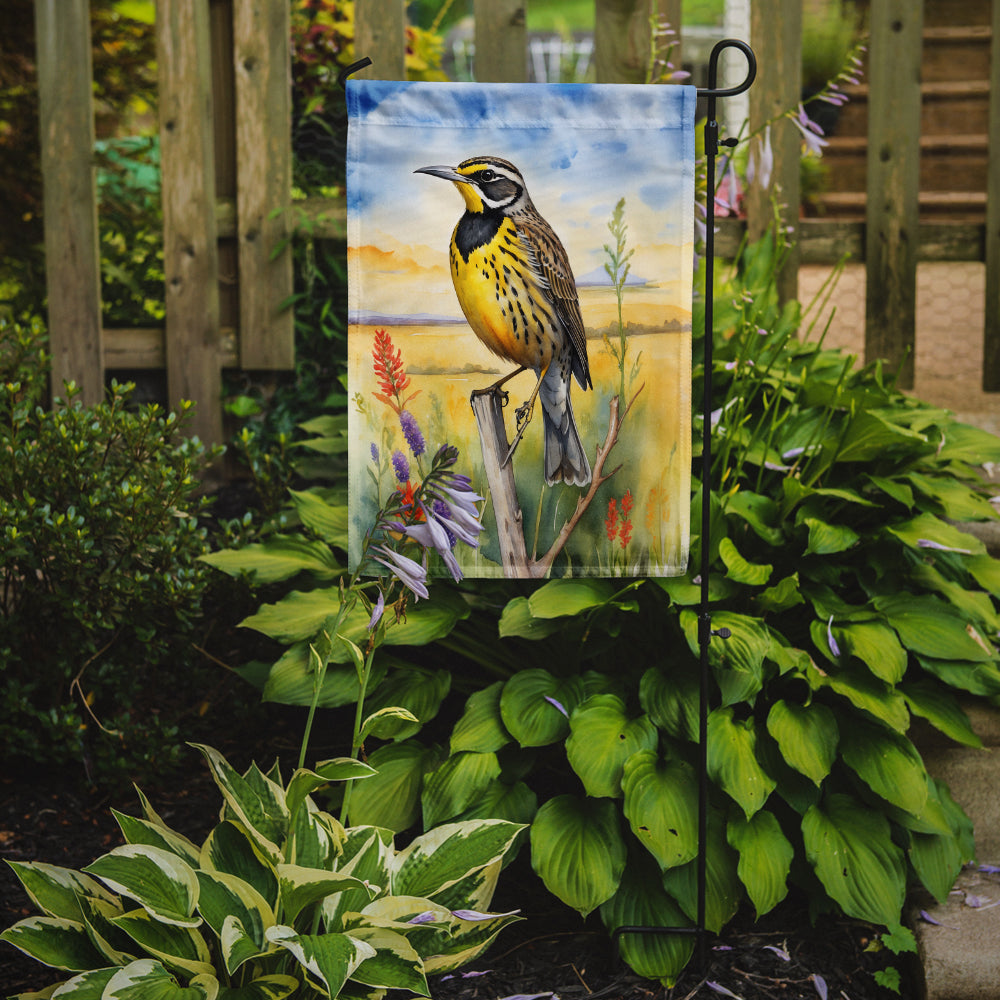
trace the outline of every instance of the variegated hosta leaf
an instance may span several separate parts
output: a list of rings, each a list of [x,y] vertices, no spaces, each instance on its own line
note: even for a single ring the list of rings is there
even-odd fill
[[[618,887],[626,863],[626,848],[620,829],[616,805],[608,799],[582,799],[567,794],[550,799],[541,806],[532,825],[530,834],[532,866],[552,893],[585,916],[613,895]]]
[[[709,777],[739,804],[748,818],[761,808],[777,784],[760,766],[756,754],[756,734],[752,717],[740,722],[734,719],[732,706],[712,710],[708,720],[708,733],[707,762]]]
[[[476,870],[434,895],[435,901],[452,910],[466,908],[484,911],[489,910],[498,882],[500,873],[506,858],[500,858],[491,864]]]
[[[198,880],[192,867],[172,852],[143,844],[127,844],[113,849],[83,870],[97,876],[112,890],[138,902],[151,916],[164,923],[187,927],[197,927],[201,920],[195,913],[199,891]]]
[[[275,924],[275,915],[270,905],[251,885],[234,876],[218,872],[198,871],[200,894],[198,908],[207,923],[222,941],[227,920],[238,921],[239,928],[230,928],[229,935],[230,948],[225,948],[227,971],[232,975],[240,964],[253,954],[259,954],[267,949],[264,933],[266,928]],[[247,954],[243,938],[248,938],[253,948],[252,954]],[[238,955],[232,947],[234,942],[238,943]]]
[[[393,859],[393,871],[391,877],[391,891],[396,894],[421,896],[432,898],[465,877],[500,860],[510,848],[522,826],[501,820],[483,820],[446,824],[417,837]]]
[[[51,987],[43,993],[21,994],[10,1000],[25,1000],[29,997],[39,998],[50,997],[54,1000],[101,1000],[106,986],[119,970],[119,965],[85,972],[73,977],[60,985],[53,991]]]
[[[269,941],[289,951],[312,980],[319,983],[332,997],[337,996],[347,980],[364,961],[375,956],[375,949],[365,942],[342,933],[331,933],[319,935],[299,935],[290,926],[276,925],[266,932]]]
[[[368,986],[390,989],[404,989],[421,996],[430,996],[421,957],[403,935],[389,929],[369,926],[360,926],[350,932],[351,937],[365,942],[375,949],[375,955],[363,961],[351,975],[351,979]]]
[[[222,987],[217,1000],[284,1000],[292,995],[300,986],[300,981],[294,977],[280,974],[273,974],[259,977],[251,982],[238,987]]]
[[[783,833],[775,816],[766,810],[760,810],[750,820],[738,816],[729,822],[727,830],[728,843],[740,853],[737,872],[759,917],[768,912],[788,894],[787,879],[794,854],[794,849]]]
[[[341,874],[350,875],[360,880],[366,888],[350,888],[324,899],[321,906],[326,930],[343,930],[342,919],[344,913],[361,911],[371,900],[371,892],[385,892],[389,885],[391,860],[393,848],[391,832],[372,827],[354,827],[347,830],[342,853],[338,861],[337,869]]]
[[[802,827],[806,856],[826,890],[848,916],[883,925],[892,925],[899,922],[905,891],[905,866],[901,849],[893,843],[889,823],[882,813],[867,807],[846,794],[829,795],[822,803],[810,808],[803,819]]]
[[[500,696],[504,685],[502,681],[498,681],[471,695],[468,699],[462,716],[455,725],[451,736],[450,749],[452,754],[462,751],[495,752],[510,742],[511,738],[503,724],[500,708]]]
[[[839,731],[833,712],[826,706],[818,702],[802,705],[777,699],[769,712],[766,725],[769,733],[777,741],[784,759],[791,767],[808,777],[818,786],[830,772],[835,758],[839,737]]]
[[[140,951],[133,940],[116,926],[113,921],[124,912],[120,902],[110,903],[103,899],[87,896],[80,899],[85,924],[92,942],[105,958],[105,964],[123,966],[140,957]]]
[[[336,867],[336,861],[341,850],[345,835],[344,828],[334,817],[317,809],[311,799],[306,799],[305,804],[294,813],[289,839],[285,846],[285,855],[288,862],[310,868],[329,869]]]
[[[277,905],[278,891],[277,874],[272,864],[265,856],[242,824],[231,821],[224,821],[215,827],[201,848],[200,868],[205,871],[217,871],[232,875],[251,885],[273,908]]]
[[[123,931],[148,953],[159,959],[169,967],[181,970],[188,975],[210,974],[214,971],[206,942],[199,932],[191,928],[162,923],[151,917],[145,910],[138,909],[114,918],[112,922]]]
[[[101,1000],[216,1000],[219,993],[219,984],[213,975],[196,976],[187,987],[180,986],[174,976],[157,961],[143,958],[116,972],[105,988]]]
[[[114,904],[116,898],[96,879],[75,870],[38,862],[8,861],[9,865],[34,904],[46,915],[78,921],[83,917],[79,897],[86,896],[103,899]]]
[[[164,826],[148,820],[135,818],[111,809],[127,842],[131,844],[143,844],[160,848],[175,854],[193,867],[197,865],[199,856],[199,848],[184,836]]]
[[[71,971],[80,971],[105,966],[105,960],[94,947],[82,923],[64,918],[41,916],[33,916],[20,921],[0,933],[0,940],[7,942],[43,964],[59,969]]]
[[[610,933],[621,927],[688,927],[692,924],[675,901],[663,889],[655,863],[638,855],[630,859],[617,892],[600,907],[601,919]],[[671,987],[690,959],[694,945],[694,936],[690,934],[626,934],[619,938],[620,953],[631,969],[642,976],[657,980]]]
[[[289,817],[283,789],[253,767],[244,777],[232,768],[219,752],[205,745],[193,744],[206,757],[216,783],[228,807],[234,815],[247,829],[266,857],[273,863],[277,863],[281,854],[279,846],[286,836]]]
[[[566,753],[570,765],[581,780],[588,796],[620,798],[623,767],[627,759],[638,750],[654,750],[658,741],[658,731],[649,717],[644,715],[632,720],[627,716],[624,701],[615,695],[602,694],[591,696],[573,711],[570,721],[571,734],[566,742]]]
[[[626,761],[623,774],[624,812],[636,837],[657,861],[662,870],[686,863],[696,856],[698,850],[697,781],[690,765],[678,760],[661,761],[653,750],[646,750],[635,754]]]
[[[424,959],[424,969],[427,974],[438,974],[455,970],[474,960],[485,951],[504,927],[521,919],[517,912],[498,914],[478,914],[475,919],[466,919],[462,916],[470,911],[455,910],[451,913],[455,919],[450,934],[444,935],[435,948]]]
[[[294,865],[279,864],[277,869],[279,878],[282,910],[286,919],[293,921],[305,907],[346,889],[359,889],[369,893],[369,899],[376,894],[363,881],[353,876],[336,871],[326,871]]]
[[[373,767],[353,758],[336,758],[319,763],[313,770],[303,768],[297,769],[289,782],[285,795],[286,806],[289,813],[294,815],[307,797],[318,789],[331,782],[371,777],[378,772]]]

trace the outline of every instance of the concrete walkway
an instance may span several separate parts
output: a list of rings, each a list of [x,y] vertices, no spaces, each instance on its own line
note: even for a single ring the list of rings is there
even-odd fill
[[[1000,1000],[1000,874],[980,869],[1000,866],[1000,709],[969,705],[968,711],[985,749],[959,747],[928,726],[918,730],[915,739],[930,774],[946,783],[974,823],[978,865],[964,870],[947,902],[939,905],[928,893],[915,893],[910,902],[907,919],[917,939],[925,1000]],[[985,266],[980,263],[923,263],[918,265],[915,398],[952,411],[958,419],[1000,435],[1000,394],[983,393],[981,385],[985,299]],[[864,357],[865,269],[860,263],[846,267],[828,306],[820,314],[810,339],[815,339],[832,315],[825,343]],[[809,266],[800,269],[799,297],[805,306],[813,299],[829,275],[829,267]],[[994,556],[1000,557],[1000,524],[974,528]]]

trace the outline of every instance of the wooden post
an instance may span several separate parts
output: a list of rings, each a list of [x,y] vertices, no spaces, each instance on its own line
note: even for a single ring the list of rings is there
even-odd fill
[[[50,351],[52,356],[51,386],[53,395],[63,395],[63,381],[75,381],[81,390],[80,399],[87,406],[100,402],[105,391],[101,331],[100,276],[94,148],[91,42],[88,0],[35,0],[41,153],[44,188],[44,221]]]
[[[985,248],[986,274],[983,380],[983,391],[993,392],[1000,391],[1000,0],[993,0],[992,13],[991,71],[989,121],[986,232]]]
[[[642,83],[646,81],[649,65],[651,0],[595,0],[595,50],[594,55],[597,83]]]
[[[405,57],[405,0],[363,0],[355,5],[355,58],[359,59],[366,56],[372,59],[373,65],[362,70],[356,75],[381,80],[406,80]]]
[[[204,441],[215,444],[223,440],[220,389],[218,265],[209,25],[207,0],[160,0],[157,7],[156,31],[159,80],[162,193],[164,224],[164,265],[166,281],[166,347],[168,398],[171,404],[185,398],[198,404],[191,429]]]
[[[867,170],[866,253],[867,274],[865,360],[885,359],[893,370],[900,369],[900,388],[912,388],[915,368],[916,272],[918,244],[922,29],[923,4],[907,0],[872,0],[870,12],[869,107]]]
[[[751,40],[760,69],[755,84],[749,91],[750,133],[755,132],[767,122],[798,106],[801,99],[801,62],[802,8],[800,0],[760,0],[751,6]],[[771,127],[774,166],[768,186],[764,189],[757,179],[746,194],[749,239],[754,240],[761,238],[775,219],[775,203],[778,207],[778,226],[793,229],[791,237],[793,241],[776,280],[780,301],[795,299],[798,295],[800,187],[800,164],[802,137],[795,124],[780,118]],[[726,134],[735,134],[740,122],[730,122]]]
[[[527,39],[524,0],[474,0],[474,27],[475,50],[474,75],[477,82],[524,82],[527,78]]]
[[[294,369],[294,326],[292,310],[282,305],[294,291],[288,208],[291,201],[292,156],[289,124],[291,113],[290,44],[290,9],[287,0],[244,0],[233,5],[233,61],[236,87],[237,219],[240,290],[239,335],[240,364],[245,369]],[[284,248],[275,254],[276,248],[284,242]]]

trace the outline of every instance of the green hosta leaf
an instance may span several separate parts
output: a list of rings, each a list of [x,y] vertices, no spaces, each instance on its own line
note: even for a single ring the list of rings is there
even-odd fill
[[[324,871],[295,865],[279,864],[277,868],[278,873],[283,915],[285,919],[294,921],[304,908],[329,896],[350,889],[367,890],[362,881],[350,875],[332,871]]]
[[[855,718],[851,720],[849,737],[841,742],[840,753],[850,768],[878,795],[907,812],[919,815],[923,809],[927,798],[927,775],[919,754],[907,737]]]
[[[206,745],[192,744],[203,753],[208,762],[216,782],[228,806],[249,832],[267,858],[275,863],[280,856],[279,846],[287,831],[288,816],[284,791],[280,786],[266,778],[256,782],[238,774],[218,752]]]
[[[741,490],[726,498],[725,509],[727,515],[735,515],[748,524],[757,535],[770,546],[779,547],[784,540],[779,507],[772,498],[745,490]]]
[[[198,880],[191,866],[171,852],[142,844],[128,844],[114,849],[88,866],[85,871],[98,877],[113,891],[136,901],[154,918],[164,923],[185,927],[195,927],[202,921],[195,913],[199,892]]]
[[[296,512],[304,525],[320,537],[323,541],[346,551],[348,543],[348,509],[346,504],[331,504],[315,491],[298,491],[290,489],[289,494]]]
[[[418,731],[422,724],[420,719],[406,708],[395,706],[379,709],[366,717],[359,732],[359,737],[364,740],[371,736],[385,740],[391,739],[395,737],[404,738]]]
[[[973,577],[979,585],[995,597],[1000,597],[1000,560],[986,554],[964,559],[965,567]]]
[[[530,837],[532,866],[552,893],[585,916],[612,896],[617,890],[625,867],[626,849],[620,832],[617,807],[611,801],[562,795],[547,800],[540,808],[532,825]]]
[[[996,513],[987,498],[981,495],[967,485],[950,476],[927,476],[917,473],[909,473],[906,478],[916,487],[919,492],[939,506],[944,517],[957,522],[995,520]]]
[[[714,811],[709,814],[707,833],[706,858],[706,893],[705,926],[714,933],[719,933],[724,925],[732,918],[744,896],[744,890],[737,873],[737,855],[726,842],[726,827],[722,815]],[[698,861],[694,860],[684,865],[667,870],[662,877],[664,888],[679,904],[686,915],[692,920],[697,920],[698,900]]]
[[[787,880],[795,850],[783,833],[777,819],[771,812],[760,810],[750,820],[738,816],[729,822],[727,829],[727,841],[739,854],[737,872],[755,908],[758,919],[779,903],[788,894]]]
[[[455,725],[451,736],[450,747],[452,754],[460,751],[495,752],[510,742],[511,736],[503,725],[500,708],[500,697],[503,687],[503,681],[498,681],[468,697],[462,716]]]
[[[842,651],[856,657],[866,664],[873,675],[891,685],[897,684],[905,674],[907,662],[907,654],[893,630],[877,622],[861,622],[834,626],[833,631]]]
[[[667,593],[673,604],[684,607],[700,604],[701,597],[701,584],[693,582],[690,575],[679,577],[655,577],[651,582]],[[714,602],[723,601],[738,591],[738,585],[727,577],[715,573],[709,579],[709,601]]]
[[[383,722],[380,728],[379,738],[406,739],[416,734],[422,725],[435,717],[444,698],[450,689],[452,675],[447,671],[411,667],[393,671],[373,692],[366,702],[366,707],[370,712],[388,708],[403,708],[412,714],[414,721],[396,720]]]
[[[753,717],[740,722],[733,718],[733,708],[713,709],[708,718],[708,773],[712,780],[738,803],[748,818],[760,809],[777,784],[763,769],[756,758],[756,733]]]
[[[800,591],[799,575],[797,572],[789,576],[785,577],[773,586],[766,589],[755,597],[756,606],[764,613],[778,613],[804,603],[805,599]]]
[[[304,641],[291,645],[271,667],[263,683],[262,700],[283,704],[309,706],[317,696],[315,692],[316,676],[311,659],[309,643]],[[353,666],[341,666],[331,662],[324,673],[316,707],[333,708],[356,702],[359,694],[359,684],[356,671]],[[374,661],[368,687],[375,688],[385,676],[389,659],[385,656],[380,656]],[[340,655],[345,648],[344,643],[335,643],[334,655]]]
[[[1000,449],[996,435],[981,428],[949,420],[937,458],[942,462],[957,461],[977,466],[985,462],[1000,462]]]
[[[78,921],[84,917],[78,897],[89,896],[113,903],[116,899],[97,880],[75,870],[38,862],[7,861],[36,907],[46,915]]]
[[[175,978],[156,960],[142,959],[131,963],[123,969],[117,970],[108,982],[102,995],[102,1000],[216,1000],[219,994],[219,983],[211,974],[201,974],[192,979],[187,987],[180,986]]]
[[[569,716],[584,697],[583,684],[579,677],[560,679],[542,669],[529,669],[517,673],[505,683],[500,699],[501,715],[504,726],[522,746],[544,746],[563,739],[569,731]]]
[[[494,818],[502,819],[515,823],[527,825],[531,823],[537,811],[538,806],[536,794],[523,782],[519,781],[509,785],[502,780],[497,780],[490,783],[473,803],[456,818],[462,820]]]
[[[230,821],[224,821],[216,826],[202,846],[200,862],[200,869],[211,872],[220,872],[234,876],[249,884],[273,907],[277,905],[277,876],[271,863],[257,846],[243,825]]]
[[[835,760],[839,736],[839,732],[834,714],[827,706],[814,702],[804,706],[778,699],[773,705],[768,715],[767,724],[768,731],[778,744],[783,758],[791,767],[810,778],[817,787],[829,773]]]
[[[0,933],[0,940],[7,942],[43,964],[59,969],[71,971],[80,971],[103,966],[106,962],[92,944],[85,927],[82,923],[64,918],[41,916],[33,916],[20,921]]]
[[[534,618],[547,619],[581,614],[593,608],[603,606],[614,596],[616,589],[610,581],[592,578],[577,579],[572,578],[550,580],[540,587],[528,598],[529,610]]]
[[[113,814],[127,842],[131,844],[144,844],[166,850],[176,855],[192,866],[197,865],[200,851],[189,839],[159,823],[129,816],[112,809]]]
[[[814,689],[825,687],[848,700],[852,704],[884,722],[898,732],[905,732],[909,724],[909,714],[901,694],[883,682],[872,676],[868,670],[848,666],[839,668],[830,674],[824,674],[814,667],[807,671],[807,680]]]
[[[807,858],[827,892],[841,907],[848,916],[878,924],[890,926],[899,923],[905,892],[905,868],[902,852],[892,841],[889,824],[884,815],[843,794],[832,794],[822,803],[810,808],[803,819],[802,828]]]
[[[429,828],[456,817],[471,805],[500,774],[501,770],[495,753],[462,752],[451,756],[436,770],[426,776],[421,800],[423,811],[424,827]]]
[[[502,612],[498,627],[498,633],[501,638],[516,637],[532,640],[540,640],[561,630],[565,626],[557,620],[537,618],[532,615],[527,597],[516,597],[507,603]]]
[[[984,629],[989,634],[996,635],[1000,630],[1000,620],[991,595],[982,591],[969,589],[966,585],[958,583],[946,577],[928,562],[915,566],[911,574],[911,579],[917,586],[912,589],[923,589],[935,592],[964,616]]]
[[[227,549],[206,554],[198,558],[231,576],[249,575],[255,584],[268,584],[289,579],[300,573],[308,573],[321,580],[329,580],[344,572],[344,567],[340,566],[327,544],[319,541],[311,541],[299,536],[272,535],[265,542],[248,544],[238,549]]]
[[[982,541],[929,513],[923,513],[907,521],[887,526],[886,530],[912,549],[923,549],[929,541],[934,546],[975,555],[985,554],[985,546]]]
[[[352,788],[350,803],[350,818],[352,825],[370,825],[400,832],[412,826],[420,816],[420,799],[425,773],[437,765],[439,758],[437,752],[413,740],[382,746],[369,756],[369,762],[377,771],[376,775]]]
[[[510,848],[522,826],[501,820],[477,820],[443,825],[418,836],[402,851],[395,856],[392,877],[392,893],[419,896],[434,899],[451,886],[480,870],[499,862]]]
[[[600,906],[600,914],[606,928],[612,933],[620,927],[650,926],[655,927],[686,927],[691,923],[675,901],[662,888],[655,866],[639,857],[629,859],[618,889],[612,897]],[[659,981],[668,987],[672,986],[691,958],[694,947],[694,935],[625,933],[619,939],[620,955],[638,975]]]
[[[913,490],[903,482],[890,478],[871,475],[863,477],[896,502],[910,510],[914,504]]]
[[[275,917],[270,905],[252,886],[234,876],[216,872],[198,871],[198,877],[200,886],[199,911],[217,936],[223,941],[227,970],[232,975],[242,962],[266,950],[264,931],[275,923]],[[238,928],[232,927],[224,934],[226,921],[238,921]],[[249,954],[243,942],[248,940],[250,945]],[[233,944],[234,940],[239,943],[238,951]]]
[[[112,923],[123,931],[148,953],[161,961],[170,968],[181,970],[187,975],[210,975],[213,971],[210,952],[202,935],[193,928],[162,923],[140,908],[113,918]]]
[[[983,746],[982,741],[973,729],[968,716],[952,693],[941,685],[930,680],[917,680],[904,683],[900,689],[911,712],[925,719],[950,738],[963,745],[976,748]]]
[[[836,554],[847,550],[856,544],[860,536],[849,526],[831,524],[816,518],[807,517],[802,520],[808,529],[808,541],[805,555],[827,555]]]
[[[727,576],[735,582],[751,586],[762,586],[767,583],[773,571],[773,564],[755,564],[748,561],[742,556],[730,538],[724,536],[719,543],[719,555],[727,569]]]
[[[920,434],[893,423],[870,410],[862,410],[853,419],[841,442],[837,455],[837,462],[863,462],[878,458],[891,448],[926,444],[926,438]]]
[[[351,936],[372,946],[375,950],[375,955],[365,960],[351,975],[352,980],[373,987],[388,989],[403,989],[422,996],[430,996],[420,956],[403,935],[385,928],[360,926],[351,930]]]
[[[679,740],[697,741],[699,729],[699,678],[692,664],[687,661],[675,661],[668,672],[659,667],[651,667],[641,677],[639,692],[639,703],[655,724],[671,736]]]
[[[574,710],[570,722],[571,733],[566,742],[566,753],[569,764],[581,780],[588,796],[616,798],[621,796],[622,771],[626,760],[638,750],[654,750],[658,741],[658,731],[647,715],[631,720],[626,715],[624,702],[615,695],[592,695]]]
[[[987,662],[975,663],[968,661],[952,661],[935,659],[931,657],[918,656],[917,660],[923,669],[949,686],[977,695],[986,696],[1000,695],[1000,670],[995,664]]]
[[[636,837],[656,860],[662,870],[688,863],[698,852],[697,781],[690,766],[678,760],[660,760],[653,750],[645,750],[634,754],[625,763],[622,784],[624,795],[624,813]]]
[[[910,836],[909,855],[910,861],[922,883],[941,904],[945,902],[964,863],[971,858],[971,852],[967,855],[963,848],[961,835],[948,828],[947,832],[939,833],[912,832]],[[929,795],[945,815],[946,822],[957,808],[949,797],[943,801],[935,782],[931,781],[929,785]],[[959,823],[967,818],[961,813]]]
[[[884,595],[875,598],[874,602],[877,609],[884,614],[889,623],[897,632],[904,646],[918,654],[944,660],[968,660],[976,663],[996,659],[995,651],[977,630],[960,614],[933,596]]]
[[[727,612],[717,612],[712,615],[712,630],[729,629],[732,634],[727,638],[713,637],[708,647],[708,658],[723,695],[723,704],[729,705],[744,701],[751,701],[763,685],[763,665],[771,645],[770,634],[762,622],[749,616]],[[698,615],[686,610],[681,613],[680,620],[693,655],[700,656],[698,636]]]
[[[344,985],[363,961],[375,957],[376,950],[365,942],[346,934],[336,933],[317,935],[299,935],[289,926],[278,925],[268,929],[267,936],[270,942],[288,950],[313,979],[322,985],[332,997],[337,996]]]
[[[223,987],[219,994],[218,1000],[284,1000],[292,995],[300,984],[299,980],[290,976],[278,974],[273,974],[260,977],[245,985],[237,987]]]

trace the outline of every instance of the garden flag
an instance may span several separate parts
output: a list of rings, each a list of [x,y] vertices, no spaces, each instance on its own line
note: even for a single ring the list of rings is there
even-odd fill
[[[387,505],[411,523],[428,520],[447,529],[451,508],[421,493],[420,484],[447,443],[469,507],[473,501],[482,525],[477,545],[429,546],[428,573],[476,576],[650,576],[683,574],[688,558],[691,445],[691,302],[693,277],[694,87],[664,86],[419,83],[348,80],[349,125],[347,179],[349,295],[349,524],[351,565],[357,566],[367,533]]]

